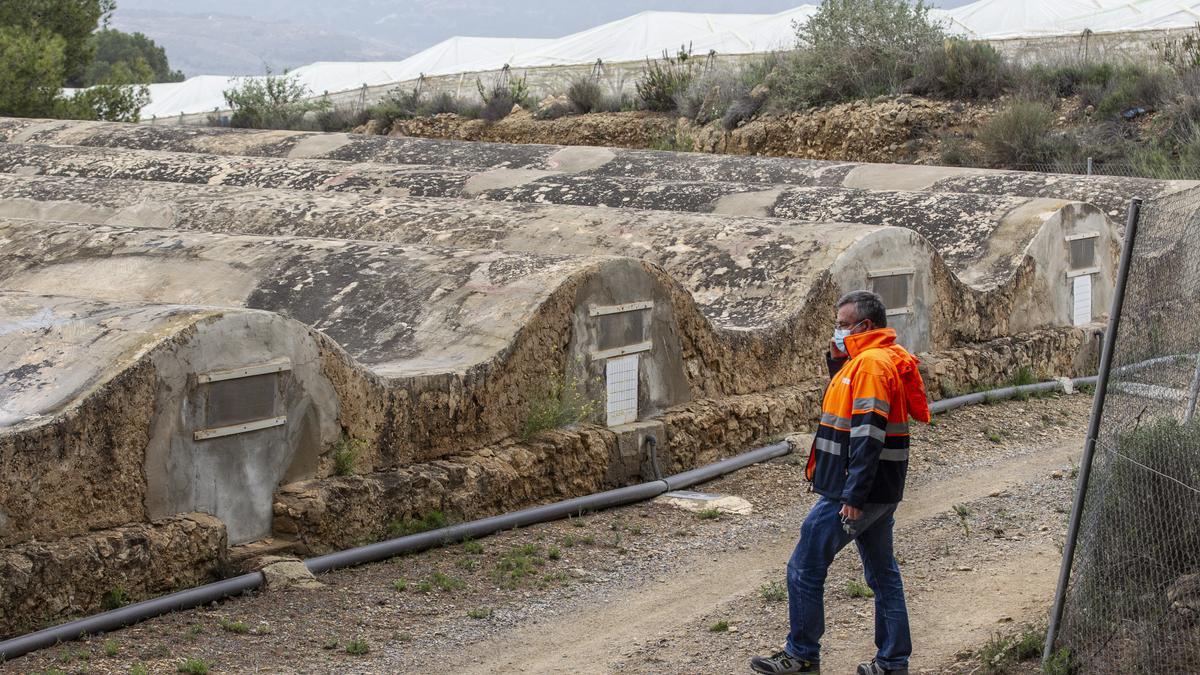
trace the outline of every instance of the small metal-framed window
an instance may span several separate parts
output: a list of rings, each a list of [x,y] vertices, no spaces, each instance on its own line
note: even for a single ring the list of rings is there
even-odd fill
[[[1096,245],[1099,238],[1099,233],[1085,233],[1065,237],[1069,250],[1069,265],[1072,270],[1093,269],[1096,265]]]
[[[594,321],[596,346],[591,354],[592,358],[605,361],[606,410],[607,425],[611,427],[630,423],[638,420],[640,354],[651,350],[653,346],[651,334],[652,311],[654,306],[651,300],[618,305],[589,307],[589,315]]]
[[[203,425],[192,433],[194,440],[207,440],[269,428],[286,424],[287,419],[282,410],[282,387],[284,378],[291,368],[290,361],[285,359],[240,368],[197,374],[197,389],[201,409],[199,417]]]
[[[593,359],[604,359],[647,351],[652,348],[651,325],[653,301],[645,301],[621,305],[603,306],[590,306],[589,315],[595,320],[596,336],[596,344],[592,354]]]
[[[868,273],[872,291],[882,297],[888,316],[913,313],[912,301],[915,270],[911,269],[892,269]]]

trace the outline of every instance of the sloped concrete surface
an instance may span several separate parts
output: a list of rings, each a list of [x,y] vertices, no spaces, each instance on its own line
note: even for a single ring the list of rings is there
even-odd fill
[[[56,143],[227,154],[340,159],[355,162],[438,165],[477,169],[528,169],[616,177],[631,177],[676,181],[726,181],[759,184],[781,184],[885,190],[918,190],[936,192],[959,192],[1082,201],[1096,205],[1120,226],[1131,198],[1150,199],[1200,185],[1197,181],[1174,181],[1106,176],[1086,176],[950,167],[930,167],[621,149],[468,142],[418,138],[220,129],[111,123],[2,119],[0,123],[0,138],[12,142]]]

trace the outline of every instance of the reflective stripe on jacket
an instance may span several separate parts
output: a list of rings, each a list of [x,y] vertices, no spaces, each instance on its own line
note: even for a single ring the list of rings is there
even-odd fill
[[[844,340],[850,357],[834,376],[825,393],[820,422],[805,474],[817,493],[860,509],[867,503],[895,503],[902,500],[908,464],[910,415],[921,422],[929,422],[930,414],[923,381],[918,370],[919,360],[895,342],[897,333],[891,329],[879,329],[849,336]]]

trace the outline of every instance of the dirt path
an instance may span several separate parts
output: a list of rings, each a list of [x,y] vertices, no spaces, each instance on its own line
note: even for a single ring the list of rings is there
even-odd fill
[[[756,595],[762,585],[776,576],[795,543],[790,537],[745,543],[749,548],[734,555],[695,561],[682,574],[619,590],[603,603],[566,621],[537,622],[467,648],[449,670],[465,673],[523,672],[537,673],[569,670],[581,673],[606,673],[615,647],[650,642],[674,633],[738,599]],[[921,661],[927,664],[944,662],[960,651],[980,644],[1002,619],[1020,615],[1052,594],[1058,566],[1057,550],[1039,545],[1033,558],[1003,559],[991,565],[956,573],[954,585],[939,586],[915,599],[910,608],[915,643],[921,646]],[[976,469],[961,476],[915,490],[897,514],[900,537],[921,522],[950,510],[955,504],[975,501],[1046,474],[1070,462],[1079,452],[1079,443],[1067,443],[1032,454],[1022,460]],[[831,672],[851,672],[873,639],[865,632],[828,650],[823,662]]]

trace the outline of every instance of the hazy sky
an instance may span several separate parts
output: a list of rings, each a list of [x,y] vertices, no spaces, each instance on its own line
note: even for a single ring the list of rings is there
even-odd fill
[[[336,0],[118,0],[112,26],[122,30],[143,32],[166,48],[171,64],[189,76],[203,74],[257,74],[268,68],[277,71],[321,60],[398,60],[455,35],[491,37],[559,37],[646,10],[710,12],[774,13],[804,4],[803,0]],[[934,0],[932,6],[951,7],[967,4],[971,0]]]

